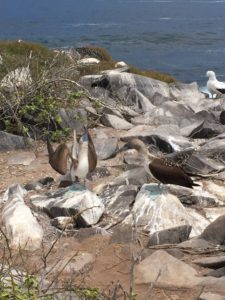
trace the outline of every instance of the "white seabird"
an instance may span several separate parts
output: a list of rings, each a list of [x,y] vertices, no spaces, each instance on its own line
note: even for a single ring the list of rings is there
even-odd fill
[[[216,98],[218,94],[219,95],[225,94],[225,83],[217,80],[216,76],[214,71],[207,71],[206,76],[210,78],[209,79],[207,82],[207,87],[212,96],[212,98],[214,98],[214,94],[216,94]]]

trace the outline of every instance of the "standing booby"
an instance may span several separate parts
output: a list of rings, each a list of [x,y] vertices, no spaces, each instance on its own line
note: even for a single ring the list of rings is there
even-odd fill
[[[77,141],[76,132],[74,129],[73,142],[71,152],[65,143],[60,144],[54,151],[48,139],[47,141],[47,145],[49,156],[49,162],[53,169],[59,173],[64,175],[69,172],[73,182],[77,178],[85,179],[88,173],[92,172],[96,168],[97,162],[97,157],[94,145],[90,135],[87,128],[85,128],[85,132],[80,139],[78,148]],[[70,162],[70,166],[68,169],[68,162]]]
[[[212,98],[214,98],[214,94],[216,94],[216,98],[218,94],[219,95],[225,94],[225,83],[217,80],[216,76],[214,71],[207,71],[206,76],[210,78],[209,79],[207,82],[207,87],[212,96]]]
[[[72,151],[72,158],[71,171],[70,169],[72,179],[75,180],[76,177],[83,179],[86,179],[87,174],[93,172],[96,167],[97,163],[97,156],[93,142],[89,132],[87,128],[86,127],[84,128],[85,132],[80,139],[79,144],[79,150],[78,152],[75,145],[76,141],[76,134],[74,130],[74,141]],[[75,152],[78,153],[78,158],[76,155],[75,157]]]
[[[127,144],[124,148],[132,148],[137,150],[139,154],[140,155],[144,157],[145,161],[145,168],[147,172],[152,174],[154,178],[155,178],[160,182],[166,184],[173,184],[191,188],[194,186],[198,186],[198,184],[194,183],[192,179],[186,174],[182,168],[169,162],[165,159],[161,158],[159,158],[149,153],[144,143],[138,139],[136,138],[132,138]]]

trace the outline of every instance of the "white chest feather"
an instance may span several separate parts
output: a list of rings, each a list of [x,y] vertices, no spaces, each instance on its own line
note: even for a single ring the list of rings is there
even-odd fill
[[[87,145],[82,145],[82,146],[79,152],[78,159],[78,165],[76,170],[72,170],[71,174],[73,178],[74,177],[76,176],[82,179],[86,178],[87,175],[89,171],[88,151],[88,147],[85,146]]]

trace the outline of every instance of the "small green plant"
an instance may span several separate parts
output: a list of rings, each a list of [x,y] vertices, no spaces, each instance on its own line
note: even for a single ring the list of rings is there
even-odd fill
[[[85,288],[83,289],[76,289],[75,292],[78,297],[82,300],[99,300],[101,295],[100,290],[97,288]]]

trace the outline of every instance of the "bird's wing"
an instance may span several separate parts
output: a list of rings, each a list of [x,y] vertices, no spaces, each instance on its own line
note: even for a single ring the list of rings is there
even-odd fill
[[[66,144],[64,143],[63,143],[59,145],[54,152],[48,150],[48,151],[49,155],[49,162],[52,168],[59,173],[63,175],[65,175],[67,172],[68,167],[68,163],[70,156],[70,152]],[[48,145],[49,145],[51,144],[48,141]],[[49,150],[49,146],[48,147]]]
[[[225,83],[220,81],[216,81],[215,84],[215,88],[218,90],[222,89],[220,90],[225,90]]]
[[[88,146],[88,152],[89,168],[89,172],[95,171],[93,170],[96,168],[97,162],[97,156],[94,144],[92,139],[88,131],[88,141],[89,139]]]

